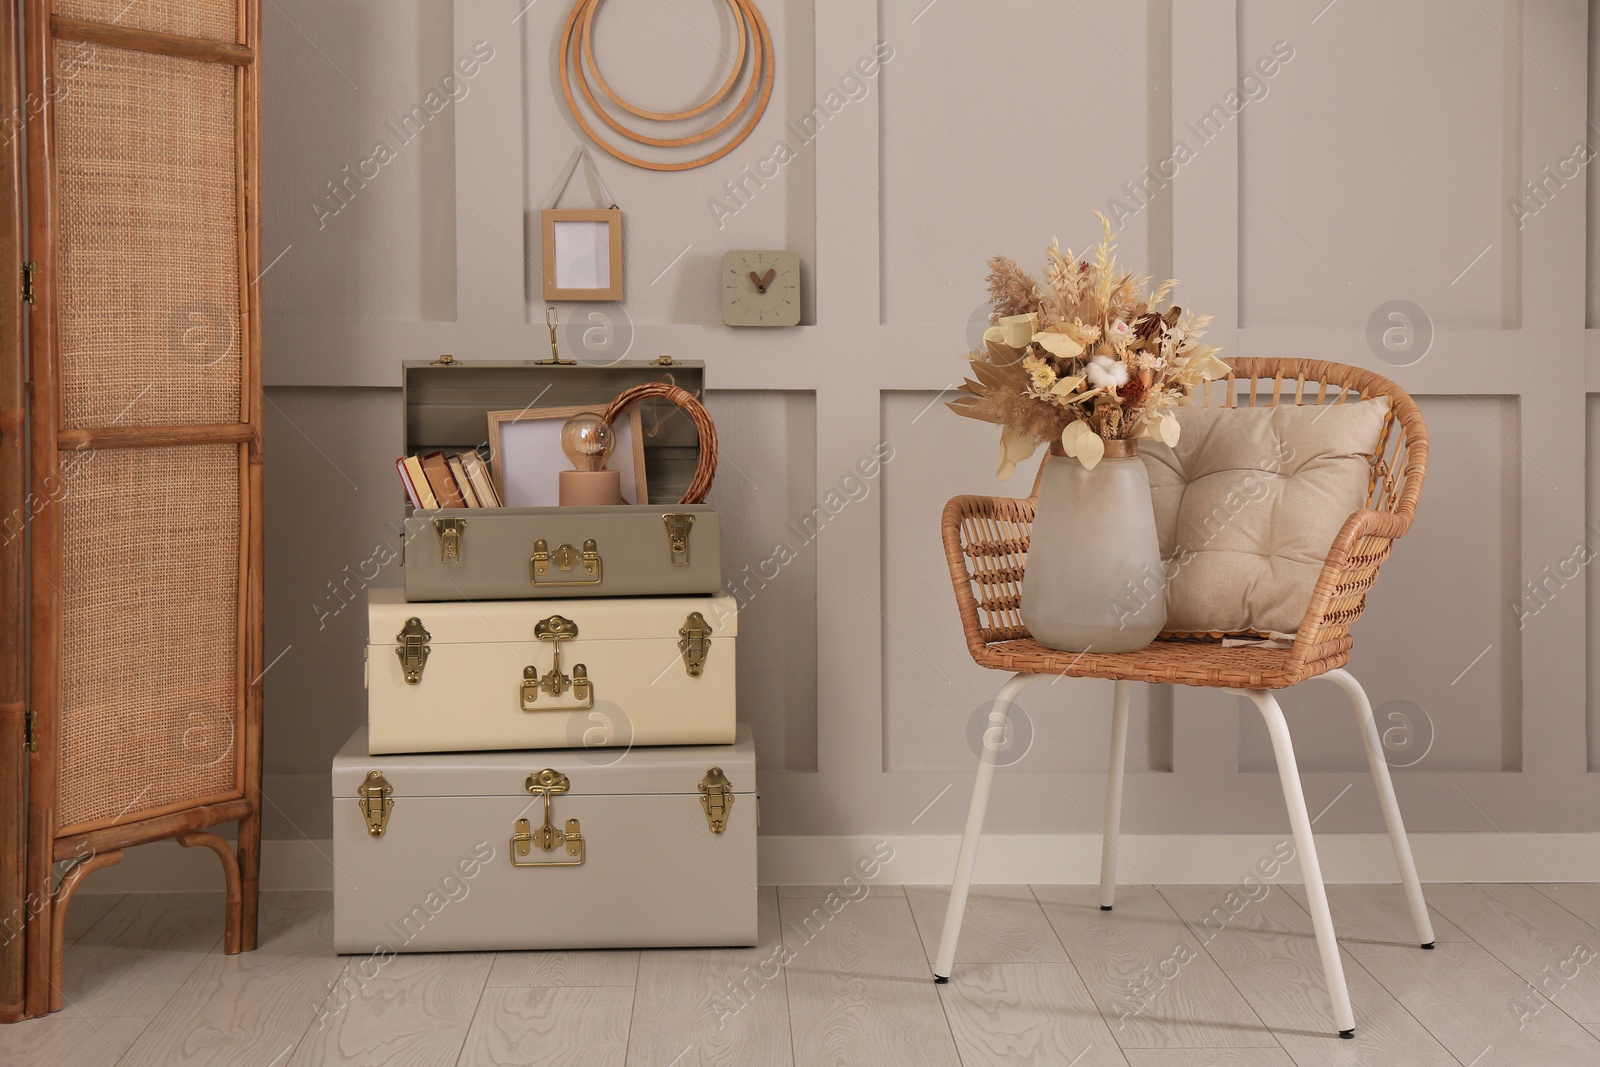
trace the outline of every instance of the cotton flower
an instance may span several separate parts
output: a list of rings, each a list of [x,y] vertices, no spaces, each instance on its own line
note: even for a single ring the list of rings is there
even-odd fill
[[[1127,383],[1130,378],[1130,372],[1126,365],[1107,355],[1096,355],[1085,367],[1085,375],[1092,387],[1114,390]]]

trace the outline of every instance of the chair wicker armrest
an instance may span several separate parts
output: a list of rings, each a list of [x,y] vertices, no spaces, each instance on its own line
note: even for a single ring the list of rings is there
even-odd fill
[[[1035,500],[971,495],[952,497],[942,513],[942,536],[968,648],[975,656],[989,643],[1030,637],[1020,618],[1020,596],[1035,507]]]
[[[1372,586],[1395,541],[1407,531],[1410,517],[1367,509],[1352,513],[1336,536],[1316,582],[1307,610],[1296,632],[1296,638],[1291,653],[1291,670],[1303,671],[1303,676],[1312,676],[1343,663],[1351,646],[1349,630],[1365,609],[1365,592]]]

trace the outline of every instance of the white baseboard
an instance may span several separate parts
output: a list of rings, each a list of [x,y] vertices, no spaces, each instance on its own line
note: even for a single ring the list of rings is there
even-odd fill
[[[1433,882],[1600,882],[1600,834],[1423,833],[1410,835],[1422,880]],[[759,839],[759,873],[762,884],[827,884],[837,882],[872,856],[877,842],[887,840],[895,852],[875,879],[881,884],[944,884],[950,879],[959,843],[958,836],[768,836]],[[1256,871],[1257,863],[1274,855],[1287,835],[1130,835],[1122,839],[1118,878],[1121,883],[1220,884],[1237,882]],[[995,835],[984,838],[975,870],[978,883],[1097,884],[1101,841],[1096,835]],[[223,885],[215,854],[164,842],[127,850],[122,864],[96,872],[82,883],[82,893],[105,893],[213,890]],[[331,890],[335,879],[331,841],[269,840],[263,842],[262,888],[268,890]],[[1379,834],[1327,834],[1316,839],[1325,879],[1334,883],[1381,883],[1398,881],[1387,837]],[[1298,882],[1298,867],[1290,863],[1279,879]]]

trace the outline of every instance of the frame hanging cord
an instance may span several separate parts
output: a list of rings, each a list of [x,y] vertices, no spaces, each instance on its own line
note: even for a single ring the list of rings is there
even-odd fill
[[[593,177],[601,193],[601,200],[609,203],[609,209],[617,209],[618,205],[605,183],[594,160],[588,151],[586,146],[580,143],[575,148],[571,156],[558,177],[549,195],[541,206],[542,210],[554,210],[574,175],[580,161],[586,163],[588,171]]]

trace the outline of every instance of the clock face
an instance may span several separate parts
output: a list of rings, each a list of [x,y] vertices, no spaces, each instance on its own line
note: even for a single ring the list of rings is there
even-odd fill
[[[731,326],[794,326],[800,322],[800,266],[797,254],[781,250],[732,250],[723,255],[719,279],[724,323]]]

